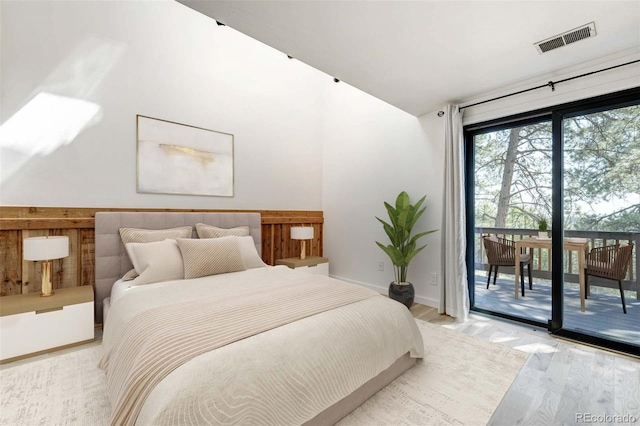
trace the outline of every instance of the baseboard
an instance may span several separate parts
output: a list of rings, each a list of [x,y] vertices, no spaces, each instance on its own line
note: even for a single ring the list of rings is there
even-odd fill
[[[378,286],[338,276],[330,275],[330,277],[347,282],[359,285],[368,288],[381,294],[388,295],[388,287]],[[420,304],[431,307],[435,308],[439,308],[439,300],[416,295],[414,301]]]

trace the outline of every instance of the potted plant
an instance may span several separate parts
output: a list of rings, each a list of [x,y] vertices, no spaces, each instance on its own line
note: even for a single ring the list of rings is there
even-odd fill
[[[538,235],[540,239],[547,239],[548,237],[548,232],[547,234],[548,228],[548,224],[545,218],[543,218],[539,220],[538,225],[539,235]]]
[[[417,242],[420,238],[437,230],[422,232],[412,236],[411,232],[415,224],[425,211],[427,207],[420,208],[427,196],[422,197],[416,204],[412,205],[408,194],[403,191],[398,196],[394,206],[384,202],[391,224],[377,217],[375,218],[382,224],[391,244],[385,245],[376,241],[377,245],[389,256],[394,267],[395,280],[389,285],[389,297],[402,303],[409,308],[413,303],[415,292],[413,285],[407,281],[407,272],[410,261],[427,246],[417,247]]]

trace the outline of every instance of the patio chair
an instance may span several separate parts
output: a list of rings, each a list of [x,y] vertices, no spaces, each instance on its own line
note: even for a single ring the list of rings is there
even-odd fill
[[[495,286],[498,273],[499,266],[515,266],[515,242],[494,236],[484,236],[483,243],[487,253],[488,262],[490,266],[487,283],[487,290],[489,287],[493,268],[495,267],[495,273],[493,283]],[[519,268],[520,268],[521,290],[522,296],[525,296],[524,275],[524,265],[528,266],[529,289],[532,290],[531,254],[521,254]]]
[[[625,298],[621,282],[625,277],[631,260],[634,244],[630,244],[622,243],[608,246],[593,248],[587,256],[585,268],[585,280],[586,294],[589,294],[589,275],[617,281],[619,287],[624,314],[627,313],[626,309]]]

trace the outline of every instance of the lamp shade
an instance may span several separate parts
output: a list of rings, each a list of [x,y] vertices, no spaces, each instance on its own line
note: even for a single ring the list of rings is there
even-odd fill
[[[66,236],[50,236],[48,237],[37,237],[25,238],[23,241],[23,256],[24,260],[52,260],[67,257],[69,254],[69,238]]]
[[[292,227],[291,230],[291,239],[298,240],[306,240],[313,239],[314,235],[314,228],[312,227]]]

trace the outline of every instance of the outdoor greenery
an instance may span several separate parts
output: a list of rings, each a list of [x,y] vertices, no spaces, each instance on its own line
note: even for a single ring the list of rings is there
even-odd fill
[[[564,124],[565,149],[564,154],[565,228],[571,230],[590,230],[640,232],[640,106],[637,105],[565,119]],[[544,122],[478,135],[475,139],[476,226],[485,227],[537,229],[539,218],[551,217],[551,190],[552,152],[551,122]]]

